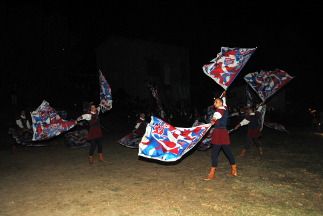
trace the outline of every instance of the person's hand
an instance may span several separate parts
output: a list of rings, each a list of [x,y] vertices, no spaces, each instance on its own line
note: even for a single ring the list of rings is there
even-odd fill
[[[135,132],[137,130],[135,129],[132,131]]]
[[[235,129],[236,130],[239,128],[240,124],[236,126]]]
[[[77,121],[80,121],[81,119],[81,117],[79,117],[78,116]]]
[[[224,90],[222,94],[222,95],[226,93],[226,90]]]
[[[216,118],[212,118],[210,121],[211,125],[214,125],[216,120],[214,119]]]

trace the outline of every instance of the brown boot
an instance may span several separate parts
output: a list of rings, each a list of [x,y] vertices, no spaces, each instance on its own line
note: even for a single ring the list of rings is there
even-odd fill
[[[98,161],[101,162],[107,162],[107,161],[103,159],[102,154],[103,153],[99,153],[99,157]]]
[[[231,173],[226,175],[231,176],[238,176],[237,169],[236,171],[237,165],[231,165]]]
[[[28,146],[25,147],[25,152],[28,152]]]
[[[14,154],[16,150],[16,146],[13,146],[12,154],[13,152]]]
[[[241,150],[243,151],[236,157],[240,157],[245,156],[245,154],[247,150],[245,149]]]
[[[259,154],[263,154],[262,147],[257,148],[259,149]]]
[[[203,180],[210,180],[215,178],[215,173],[216,167],[212,167],[209,175],[206,179]]]
[[[89,162],[91,165],[95,165],[93,161],[93,156],[89,156]]]

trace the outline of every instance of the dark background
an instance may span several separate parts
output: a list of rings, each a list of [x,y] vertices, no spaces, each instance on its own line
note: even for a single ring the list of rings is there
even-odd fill
[[[92,86],[88,98],[96,97],[98,92],[98,84],[95,55],[95,48],[111,35],[117,35],[143,39],[181,46],[189,48],[190,56],[190,65],[191,85],[197,87],[202,83],[204,88],[193,88],[192,95],[192,104],[202,103],[205,98],[201,96],[206,92],[222,90],[217,84],[203,73],[202,66],[210,62],[220,51],[222,46],[233,47],[257,47],[257,49],[232,85],[237,86],[245,83],[243,78],[246,74],[262,70],[272,70],[279,68],[296,77],[287,85],[293,90],[291,95],[294,108],[300,112],[306,112],[309,108],[322,110],[320,99],[321,94],[320,81],[320,43],[321,35],[319,31],[320,25],[319,9],[318,5],[301,3],[297,4],[278,4],[273,2],[249,4],[245,2],[233,3],[204,3],[194,4],[185,2],[173,3],[143,1],[119,4],[115,2],[95,3],[82,3],[75,1],[38,1],[20,3],[16,1],[3,1],[1,6],[3,22],[2,47],[2,70],[1,83],[3,103],[10,103],[10,93],[15,83],[18,90],[18,103],[22,107],[38,107],[42,100],[48,100],[53,107],[72,107],[76,104],[81,104],[82,98],[78,94],[81,85]]]

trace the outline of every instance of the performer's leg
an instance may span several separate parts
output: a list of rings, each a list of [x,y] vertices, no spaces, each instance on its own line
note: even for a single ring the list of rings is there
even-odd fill
[[[98,145],[98,149],[99,157],[98,161],[101,162],[107,162],[107,161],[103,159],[102,152],[102,136],[101,138],[97,138],[96,140]]]
[[[258,146],[259,152],[259,154],[263,154],[262,148],[258,140],[258,137],[254,138],[253,137],[254,143],[255,141],[257,148]]]
[[[224,152],[228,158],[230,162],[231,168],[231,173],[226,175],[230,176],[235,176],[239,175],[237,173],[236,167],[237,167],[235,163],[235,160],[229,145],[223,145],[222,148]]]
[[[91,165],[95,165],[93,161],[93,155],[96,145],[95,139],[91,139],[90,142],[91,146],[90,151],[89,155],[90,154],[89,158],[89,162]]]
[[[217,164],[218,155],[221,148],[221,145],[217,145],[211,144],[213,145],[212,154],[212,167],[208,177],[205,179],[203,180],[210,180],[215,178],[215,172]]]
[[[241,157],[246,155],[245,154],[248,149],[250,145],[250,143],[252,139],[253,138],[247,138],[247,139],[244,149],[242,151],[237,157]]]

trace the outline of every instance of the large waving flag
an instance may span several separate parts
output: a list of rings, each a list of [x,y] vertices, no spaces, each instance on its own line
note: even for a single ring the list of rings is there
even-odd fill
[[[284,126],[280,124],[267,122],[265,120],[264,125],[270,128],[275,129],[280,131],[285,132],[289,134],[290,134],[285,128]]]
[[[111,89],[107,81],[103,75],[101,71],[99,71],[99,75],[100,89],[100,105],[102,113],[103,113],[111,109],[112,107],[112,96]]]
[[[257,48],[234,48],[222,47],[220,53],[218,53],[216,58],[210,61],[214,63],[208,64],[203,66],[203,70],[206,75],[212,78],[212,79],[226,90],[230,85],[241,70],[245,64],[246,64],[250,57]]]
[[[33,136],[32,141],[45,140],[51,138],[60,134],[65,131],[67,131],[72,128],[77,124],[77,120],[66,121],[62,120],[58,114],[50,107],[48,102],[44,100],[40,106],[34,111],[31,114],[33,126]]]
[[[190,128],[178,128],[174,127],[158,118],[152,116],[150,124],[147,125],[146,132],[139,145],[139,156],[150,158],[163,161],[175,161],[179,159],[186,153],[196,145],[209,129],[212,125],[208,124]]]
[[[16,129],[9,128],[9,134],[12,134],[13,137],[16,141],[16,143],[21,145],[28,146],[46,146],[50,145],[48,141],[32,141],[33,136],[33,132],[31,130],[23,131],[19,130],[18,132]]]
[[[88,130],[86,129],[81,129],[83,130],[72,131],[74,132],[69,132],[65,134],[64,135],[65,142],[68,148],[74,148],[83,147],[91,144],[89,143],[91,142],[87,141],[88,134]]]
[[[292,79],[295,78],[288,75],[285,71],[278,69],[273,70],[275,71],[267,71],[261,70],[261,71],[258,75],[258,72],[251,73],[247,74],[244,78],[248,84],[252,87],[263,101],[267,100],[270,96],[271,96],[286,84]]]
[[[248,89],[248,84],[246,87],[246,93],[247,107],[251,107],[253,103],[251,94],[249,90]],[[239,113],[239,110],[238,111]]]
[[[135,133],[131,133],[121,139],[117,141],[120,144],[124,146],[129,148],[138,149],[139,147],[139,143],[141,142],[142,138],[143,137],[139,136]]]
[[[260,112],[260,115],[259,122],[260,120],[259,125],[260,131],[262,131],[264,123],[264,121],[266,110],[266,105],[263,105],[263,106]],[[257,105],[256,109],[257,107],[257,110],[260,105]]]
[[[157,101],[158,108],[161,109],[162,109],[161,103],[159,97],[157,90],[157,85],[155,89],[154,88],[152,85],[147,85],[149,86],[153,96]]]

